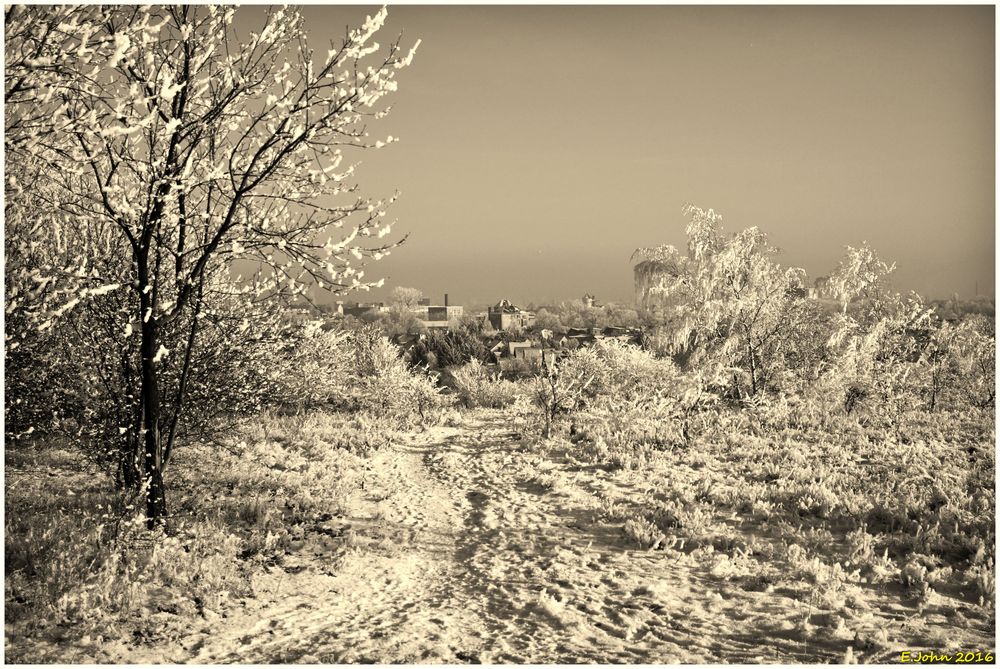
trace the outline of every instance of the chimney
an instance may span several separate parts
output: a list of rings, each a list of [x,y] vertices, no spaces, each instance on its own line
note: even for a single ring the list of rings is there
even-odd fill
[[[449,304],[448,298],[448,294],[446,293],[445,292],[444,299],[444,305],[446,308]]]

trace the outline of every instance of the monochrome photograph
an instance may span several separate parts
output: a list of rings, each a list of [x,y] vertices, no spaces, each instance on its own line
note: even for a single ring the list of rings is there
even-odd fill
[[[12,664],[535,664],[995,664],[996,645],[995,5],[189,5],[11,4],[4,7],[4,662]]]

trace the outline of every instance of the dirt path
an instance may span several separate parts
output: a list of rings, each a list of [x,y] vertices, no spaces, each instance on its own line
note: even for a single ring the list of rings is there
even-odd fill
[[[501,415],[478,415],[456,428],[438,428],[409,436],[405,442],[375,455],[365,475],[365,484],[350,503],[351,517],[332,522],[330,534],[357,547],[326,570],[321,565],[343,546],[311,542],[284,565],[284,575],[260,580],[254,606],[186,639],[171,660],[202,663],[343,662],[391,663],[400,662],[453,663],[471,662],[686,661],[713,657],[690,620],[671,624],[657,600],[657,590],[621,577],[637,568],[621,561],[620,532],[600,528],[585,491],[561,492],[546,484],[546,461],[517,450],[516,438]],[[652,635],[644,624],[654,617],[668,623]],[[703,604],[693,602],[680,609],[690,615]],[[647,559],[649,569],[660,569],[656,559]],[[703,609],[706,624],[712,609]]]
[[[684,551],[638,551],[626,544],[620,528],[601,519],[600,495],[609,490],[620,492],[631,484],[609,472],[523,451],[506,417],[484,412],[464,416],[462,425],[409,435],[403,442],[374,455],[345,517],[332,520],[309,535],[283,565],[255,583],[256,597],[244,607],[195,630],[166,654],[130,652],[126,659],[208,663],[320,662],[325,663],[576,663],[803,662],[842,661],[847,646],[858,642],[855,632],[822,617],[811,617],[800,592],[753,588],[725,576],[726,560],[696,559]],[[873,650],[854,649],[854,658],[887,661],[901,644],[888,642]],[[884,623],[863,611],[857,620],[874,631]],[[897,626],[902,629],[912,617],[903,612]]]

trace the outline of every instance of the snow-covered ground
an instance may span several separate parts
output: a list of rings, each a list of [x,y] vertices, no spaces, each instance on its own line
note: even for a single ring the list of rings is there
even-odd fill
[[[580,463],[558,450],[522,445],[508,415],[483,410],[464,414],[459,424],[416,432],[373,454],[344,514],[310,528],[282,563],[260,573],[253,582],[254,598],[229,600],[220,610],[195,616],[152,645],[109,640],[61,649],[64,661],[240,663],[302,662],[427,663],[605,663],[894,661],[901,650],[919,648],[993,649],[993,610],[937,593],[917,599],[886,585],[853,585],[836,601],[808,597],[815,584],[751,578],[755,571],[766,569],[766,557],[703,548],[639,550],[606,511],[601,499],[641,498],[655,482],[648,472],[613,471]]]

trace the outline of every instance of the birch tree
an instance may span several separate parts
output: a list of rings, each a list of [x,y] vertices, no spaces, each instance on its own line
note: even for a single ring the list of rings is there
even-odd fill
[[[411,63],[417,44],[406,50],[397,41],[382,46],[374,38],[388,17],[385,8],[317,53],[309,45],[302,16],[295,9],[269,9],[256,30],[238,36],[233,25],[236,8],[200,6],[144,7],[95,7],[67,18],[62,8],[32,7],[6,11],[7,26],[45,25],[49,55],[14,54],[35,78],[53,77],[58,85],[28,88],[7,77],[8,110],[12,110],[11,90],[18,91],[14,152],[8,147],[8,161],[38,165],[30,188],[49,192],[51,207],[61,215],[60,231],[72,238],[95,226],[107,234],[106,255],[123,258],[100,283],[100,290],[120,290],[129,307],[116,325],[127,341],[135,342],[135,418],[120,429],[135,436],[136,452],[124,456],[146,488],[146,513],[151,527],[160,524],[168,513],[163,475],[183,409],[202,321],[218,295],[251,303],[282,297],[307,297],[315,288],[339,293],[381,285],[365,277],[365,263],[385,257],[395,245],[386,211],[396,195],[376,200],[359,193],[350,156],[355,150],[380,148],[397,140],[391,136],[371,138],[367,125],[388,113],[385,97],[396,90],[396,73]],[[163,415],[162,368],[169,357],[179,365],[179,378],[169,398],[174,415]],[[77,295],[46,311],[50,316],[76,305]],[[7,43],[8,64],[15,45],[32,46],[31,38]]]

